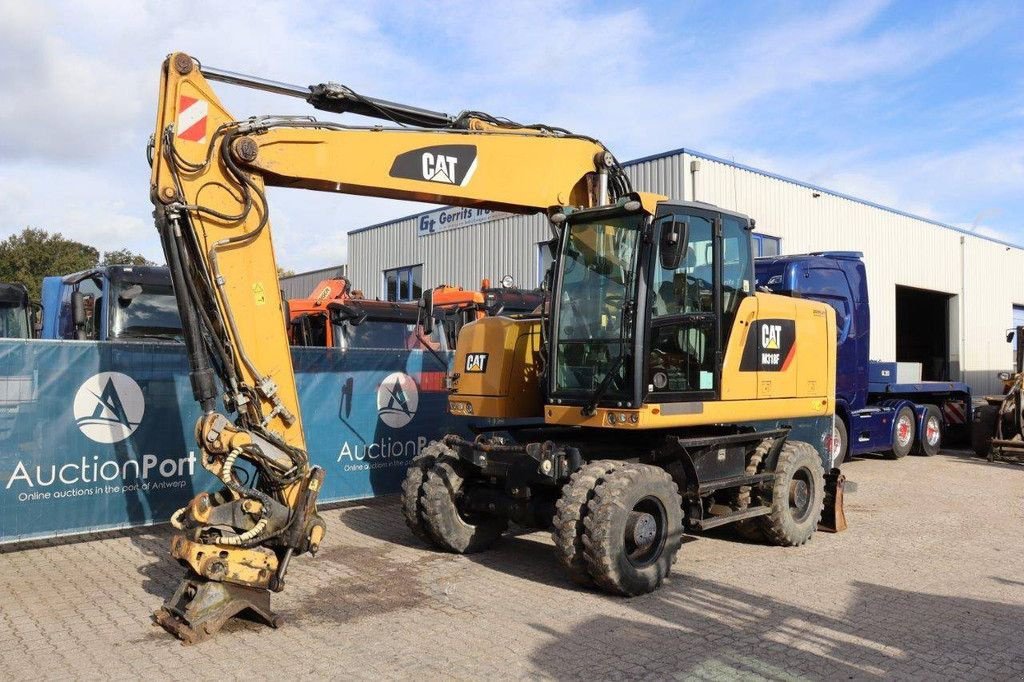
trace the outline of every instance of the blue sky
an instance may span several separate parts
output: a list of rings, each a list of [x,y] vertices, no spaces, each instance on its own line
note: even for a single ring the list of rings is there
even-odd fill
[[[0,1],[0,233],[0,238],[31,224],[106,248],[129,247],[160,261],[159,245],[151,221],[144,147],[153,125],[159,66],[166,53],[181,49],[221,68],[302,84],[335,80],[367,94],[451,112],[473,107],[526,122],[543,121],[598,137],[623,160],[685,146],[1017,243],[1024,243],[1024,7],[1017,2],[671,2],[634,4],[601,2],[254,2],[240,14],[189,0],[73,3]],[[280,264],[301,271],[346,260],[346,231],[424,208],[415,204],[272,189],[272,218]],[[221,86],[222,99],[239,117],[273,113],[311,113],[301,102]]]

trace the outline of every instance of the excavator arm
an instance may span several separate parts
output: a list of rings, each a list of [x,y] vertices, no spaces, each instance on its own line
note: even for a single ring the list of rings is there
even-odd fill
[[[155,621],[188,643],[204,639],[237,613],[248,610],[273,626],[279,621],[270,610],[270,592],[283,590],[288,565],[294,554],[315,553],[326,531],[315,505],[325,472],[309,463],[279,290],[265,187],[279,186],[530,213],[561,205],[592,206],[630,190],[612,155],[598,141],[547,126],[524,126],[476,112],[452,116],[364,96],[336,83],[303,88],[203,67],[190,56],[177,52],[166,59],[161,73],[157,122],[151,149],[151,198],[183,325],[193,391],[203,413],[195,428],[203,466],[224,484],[218,492],[200,494],[171,518],[176,531],[170,552],[189,571],[176,592],[155,614]],[[239,121],[225,109],[209,83],[214,80],[300,97],[326,111],[358,113],[397,123],[400,127],[358,127],[294,116],[269,116]]]

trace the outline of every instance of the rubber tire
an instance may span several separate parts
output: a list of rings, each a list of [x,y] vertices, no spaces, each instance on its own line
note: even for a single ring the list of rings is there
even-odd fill
[[[435,546],[439,543],[434,539],[424,520],[422,503],[423,487],[428,472],[434,465],[438,456],[444,454],[451,454],[450,449],[439,441],[433,441],[425,447],[411,460],[401,487],[401,495],[402,511],[406,524],[415,536],[424,542]]]
[[[892,446],[890,450],[886,455],[888,459],[901,459],[910,453],[913,448],[914,442],[916,438],[916,416],[911,408],[905,405],[898,410],[894,416],[893,421],[893,427]],[[909,442],[904,446],[899,446],[896,440],[896,429],[895,424],[900,420],[902,415],[908,415],[915,433],[911,437]]]
[[[835,431],[839,434],[842,444],[841,454],[833,464],[835,468],[846,462],[850,456],[849,449],[849,434],[847,426],[844,420],[837,415],[834,418]]]
[[[572,581],[583,586],[593,585],[593,581],[587,567],[583,542],[584,524],[590,500],[594,497],[595,488],[603,482],[606,475],[621,466],[621,462],[610,460],[597,460],[585,464],[573,474],[563,487],[561,495],[556,504],[556,512],[553,522],[552,535],[559,559]]]
[[[768,515],[758,518],[765,537],[770,544],[781,546],[800,546],[808,542],[815,532],[820,521],[824,505],[824,472],[819,453],[808,443],[797,441],[787,441],[782,448],[775,467],[775,477],[771,485],[771,499],[768,504],[772,511]],[[796,473],[802,469],[808,469],[812,478],[810,508],[807,518],[800,522],[794,519],[789,500],[790,485]]]
[[[444,550],[460,554],[468,554],[482,551],[490,547],[501,537],[508,525],[507,519],[500,516],[478,515],[473,522],[463,517],[457,506],[457,498],[461,495],[466,483],[466,465],[454,455],[440,454],[429,471],[423,484],[421,500],[424,525],[436,545]]]
[[[625,596],[634,596],[651,592],[659,587],[669,572],[682,543],[682,500],[676,484],[668,472],[658,467],[640,464],[625,464],[607,475],[596,488],[592,499],[588,502],[584,525],[583,543],[588,571],[597,585],[608,592]],[[632,566],[625,553],[624,534],[629,513],[638,502],[647,497],[655,497],[665,510],[665,541],[661,552],[651,563],[642,567]]]
[[[943,435],[942,417],[939,408],[933,405],[925,405],[926,411],[923,423],[926,427],[920,430],[915,439],[913,454],[919,456],[934,456],[941,450]],[[928,423],[934,419],[938,433],[938,439],[936,443],[932,444],[928,443],[926,439]]]
[[[997,420],[999,412],[999,407],[987,404],[978,407],[974,414],[971,431],[971,444],[976,457],[987,457],[991,448],[991,441],[995,434]]]

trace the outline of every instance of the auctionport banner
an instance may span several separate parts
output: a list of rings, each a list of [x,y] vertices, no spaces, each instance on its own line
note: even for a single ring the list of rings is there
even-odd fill
[[[199,491],[217,489],[217,481],[200,465],[192,429],[200,412],[191,395],[186,357],[182,345],[0,340],[0,543],[164,522]],[[458,426],[447,416],[443,364],[429,352],[394,350],[350,350],[295,348],[293,358],[311,461],[326,468],[327,478],[319,500],[326,502],[370,497],[398,491],[408,461],[431,440]]]

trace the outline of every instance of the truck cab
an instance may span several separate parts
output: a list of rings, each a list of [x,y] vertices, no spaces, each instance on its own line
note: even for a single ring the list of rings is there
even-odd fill
[[[43,319],[42,338],[103,341],[142,341],[173,342],[182,340],[181,323],[167,267],[114,265],[99,267],[65,276],[46,277],[43,281]]]
[[[837,330],[836,423],[832,440],[833,451],[843,456],[879,452],[898,458],[910,453],[931,455],[938,451],[944,437],[967,436],[971,402],[970,387],[960,382],[920,381],[920,365],[915,374],[913,364],[870,360],[870,312],[866,269],[861,252],[835,251],[755,259],[755,279],[758,290],[823,302],[835,309]]]
[[[420,307],[416,304],[369,300],[349,294],[350,284],[346,279],[324,280],[315,287],[309,298],[288,300],[289,340],[292,346],[331,347],[345,349],[364,349],[373,348],[421,350],[429,348],[435,351],[448,351],[448,345],[440,327],[435,326],[431,332],[425,331],[420,318]]]
[[[32,320],[31,309],[27,289],[22,283],[0,283],[0,338],[26,339],[32,337]]]

